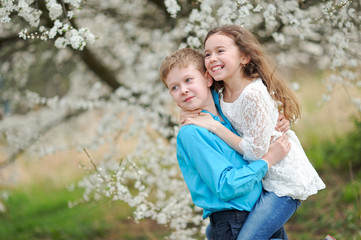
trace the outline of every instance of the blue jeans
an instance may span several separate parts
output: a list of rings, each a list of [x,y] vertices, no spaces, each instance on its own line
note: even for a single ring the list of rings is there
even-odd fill
[[[259,199],[249,214],[247,218],[240,228],[238,237],[235,239],[240,240],[262,240],[267,239],[278,240],[276,239],[289,240],[283,226],[294,213],[300,205],[302,203],[298,200],[295,200],[290,197],[279,197],[274,193],[263,190],[263,191]],[[215,240],[211,234],[213,230],[212,224],[209,224],[206,230],[206,235],[207,239]]]
[[[277,239],[288,239],[284,228],[282,227],[276,232],[272,235],[270,239],[276,240]],[[212,240],[216,239],[216,238],[212,236],[212,229],[211,224],[209,224],[206,229],[206,237],[208,240]],[[233,225],[233,231],[235,234],[240,231],[238,229],[242,227],[241,225],[238,227]],[[239,239],[237,236],[237,240]],[[236,228],[236,232],[235,230]],[[228,237],[227,239],[229,239]]]
[[[217,240],[236,240],[240,230],[247,217],[249,213],[248,211],[230,210],[215,212],[210,215],[210,223],[207,228],[206,235],[208,239]]]
[[[278,197],[275,193],[263,190],[262,194],[248,216],[238,236],[237,240],[259,240],[278,239],[282,239],[287,240],[288,238],[286,232],[283,230],[282,232],[282,227],[297,210],[301,203],[300,201],[287,196],[282,197]]]

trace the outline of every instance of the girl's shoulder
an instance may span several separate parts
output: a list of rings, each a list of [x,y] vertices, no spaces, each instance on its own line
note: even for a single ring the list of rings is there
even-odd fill
[[[260,78],[258,78],[254,80],[244,89],[243,94],[243,95],[245,98],[261,96],[265,94],[267,94],[267,90],[266,86],[265,86]]]

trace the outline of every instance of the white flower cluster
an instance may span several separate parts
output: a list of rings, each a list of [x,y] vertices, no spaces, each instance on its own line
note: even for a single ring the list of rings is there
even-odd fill
[[[55,42],[55,46],[59,48],[64,48],[68,45],[75,49],[81,50],[85,49],[84,48],[87,44],[88,43],[92,44],[95,40],[95,36],[90,32],[88,28],[80,28],[79,30],[75,29],[72,29],[66,32],[64,37],[58,37]]]
[[[49,0],[46,2],[46,6],[48,10],[49,8],[49,16],[51,20],[55,20],[62,15],[63,11],[61,4],[57,3],[57,1],[55,0]]]
[[[33,1],[29,1],[21,0],[19,1],[1,0],[0,17],[0,21],[3,23],[8,23],[12,20],[10,17],[12,13],[17,13],[17,15],[23,18],[31,27],[38,28],[38,31],[32,32],[25,28],[19,32],[19,37],[25,39],[32,39],[37,38],[44,40],[57,38],[54,45],[59,48],[63,48],[69,45],[73,48],[79,50],[83,50],[86,45],[94,43],[95,37],[88,28],[75,29],[67,23],[63,22],[74,17],[74,10],[67,11],[55,0],[50,0],[46,1],[46,7],[48,11],[50,20],[54,21],[54,25],[49,31],[43,26],[39,26],[42,13],[42,11],[37,8]],[[71,8],[78,9],[80,6],[81,0],[68,0],[63,3],[68,3]],[[65,20],[60,19],[63,16]]]
[[[28,34],[28,30],[24,29],[19,33],[19,37],[25,39],[31,39],[38,38],[42,40],[52,39],[56,38],[55,43],[56,48],[64,48],[70,45],[73,49],[82,50],[88,43],[92,44],[95,40],[95,36],[90,32],[88,28],[84,28],[76,29],[72,28],[69,24],[64,24],[58,20],[56,20],[53,27],[48,31],[44,26],[40,26],[39,30],[41,34],[36,33],[32,33]]]
[[[10,14],[15,10],[15,6],[13,2],[15,1],[11,0],[1,0],[0,17],[0,22],[3,23],[7,23],[11,21]]]
[[[164,3],[166,7],[168,12],[170,13],[171,17],[175,18],[180,9],[180,7],[177,2],[176,0],[165,0]]]

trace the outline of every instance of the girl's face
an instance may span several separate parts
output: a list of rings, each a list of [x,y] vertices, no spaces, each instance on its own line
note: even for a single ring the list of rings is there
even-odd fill
[[[217,33],[209,37],[205,43],[205,65],[207,70],[212,77],[217,81],[223,80],[226,84],[230,79],[235,79],[239,80],[243,75],[243,65],[249,62],[249,59],[245,55],[240,52],[233,39],[223,34]]]

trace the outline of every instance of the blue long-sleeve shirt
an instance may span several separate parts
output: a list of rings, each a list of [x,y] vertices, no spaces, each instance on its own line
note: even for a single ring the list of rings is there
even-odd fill
[[[233,209],[250,211],[261,194],[262,188],[261,181],[268,169],[266,161],[256,161],[249,164],[243,158],[240,154],[235,151],[217,136],[206,129],[193,125],[187,125],[180,128],[177,138],[177,157],[179,165],[188,188],[191,194],[193,202],[199,207],[203,208],[203,218],[207,217],[214,212]],[[227,122],[221,122],[228,128],[235,132],[227,120]],[[213,118],[219,121],[219,117],[213,116]]]

